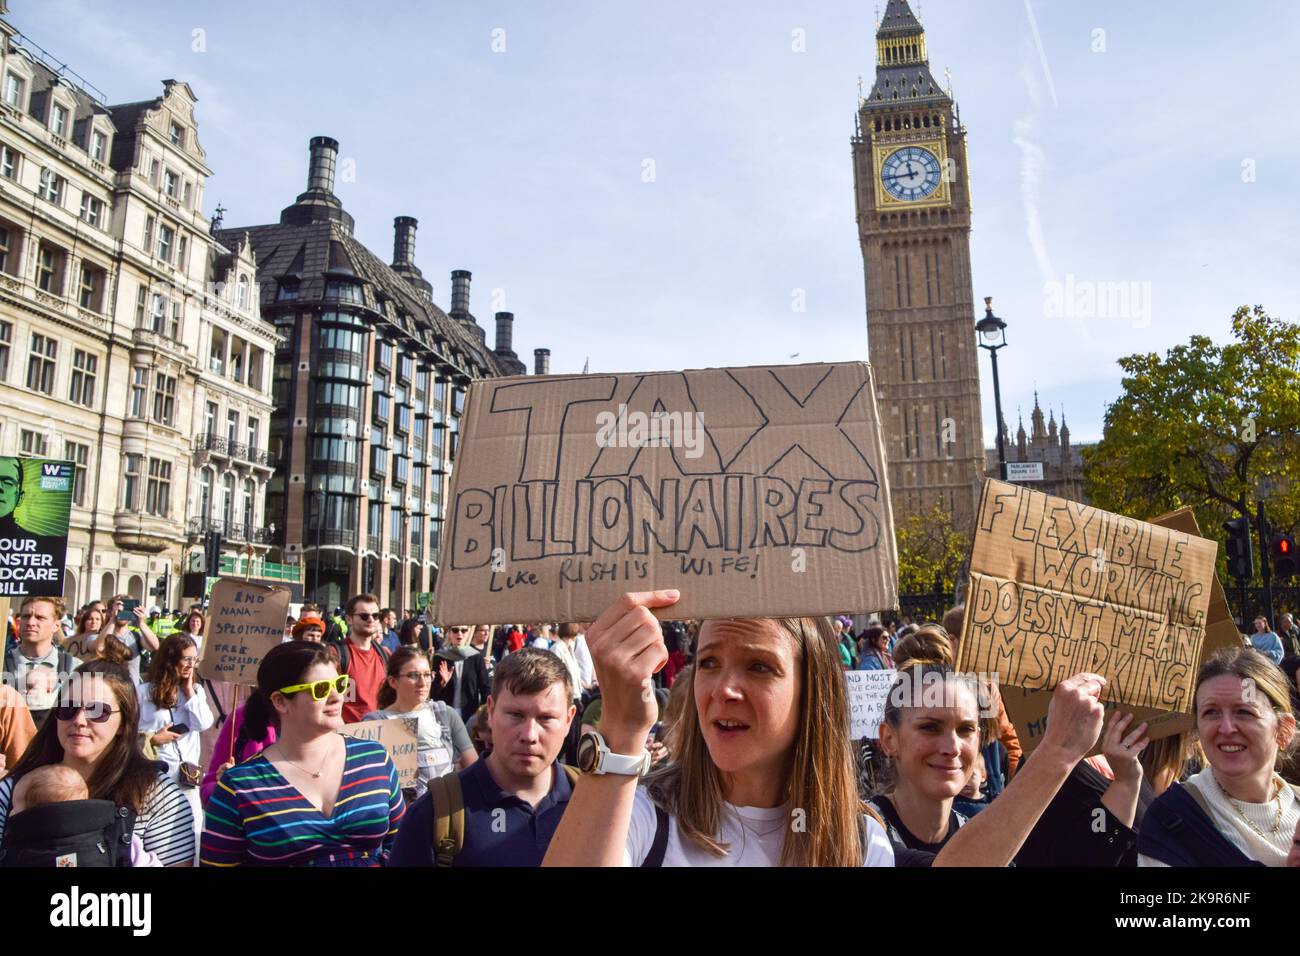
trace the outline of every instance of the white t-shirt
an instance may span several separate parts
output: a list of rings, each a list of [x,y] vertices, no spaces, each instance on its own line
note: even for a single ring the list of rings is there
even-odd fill
[[[772,808],[737,807],[727,803],[719,838],[731,848],[726,856],[717,857],[680,838],[675,818],[669,817],[669,832],[663,866],[745,866],[762,867],[779,865],[786,831],[791,824],[791,810],[788,805]],[[655,837],[656,817],[653,803],[644,788],[637,788],[623,860],[624,866],[639,866],[649,854]],[[884,829],[872,817],[866,817],[868,845],[864,866],[889,867],[894,866],[894,854]]]

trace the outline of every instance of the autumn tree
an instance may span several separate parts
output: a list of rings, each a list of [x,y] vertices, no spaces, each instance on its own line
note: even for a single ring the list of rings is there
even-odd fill
[[[957,531],[954,527],[951,515],[936,505],[926,512],[912,513],[895,528],[899,566],[899,591],[905,594],[926,594],[934,592],[936,579],[941,582],[943,591],[952,591],[961,567],[969,556],[971,541],[969,535]]]
[[[1169,350],[1163,358],[1153,353],[1130,355],[1118,361],[1124,372],[1123,393],[1107,410],[1101,443],[1084,451],[1085,481],[1090,502],[1109,511],[1145,518],[1191,505],[1204,535],[1223,541],[1222,521],[1239,515],[1254,519],[1256,502],[1263,501],[1271,524],[1278,530],[1295,531],[1300,519],[1300,342],[1300,326],[1270,317],[1260,306],[1240,308],[1232,318],[1232,341],[1221,346],[1200,334]]]

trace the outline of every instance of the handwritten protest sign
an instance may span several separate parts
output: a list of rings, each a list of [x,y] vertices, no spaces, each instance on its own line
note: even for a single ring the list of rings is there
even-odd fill
[[[367,720],[344,725],[339,733],[359,739],[375,741],[385,747],[398,772],[400,786],[404,788],[416,786],[418,770],[418,737],[413,725],[416,721],[398,717],[386,719]]]
[[[1041,740],[1047,726],[1047,716],[1051,695],[1049,691],[1002,687],[1002,696],[1008,716],[1014,725],[1025,753],[1031,752]],[[1225,648],[1239,646],[1238,628],[1232,618],[1223,589],[1216,576],[1212,576],[1205,637],[1193,675],[1203,661]],[[1134,724],[1145,721],[1149,725],[1148,736],[1155,739],[1190,730],[1194,725],[1194,718],[1190,712],[1191,700],[1181,711],[1165,711],[1148,707],[1123,706],[1123,711],[1135,714]],[[1152,524],[1199,536],[1200,531],[1191,508],[1184,508],[1151,520]],[[1106,704],[1108,712],[1119,705],[1112,701]]]
[[[565,621],[594,619],[613,598],[628,590],[679,588],[683,598],[670,612],[675,617],[768,616],[863,611],[896,606],[897,564],[880,429],[870,369],[863,363],[479,380],[472,385],[443,544],[434,612],[439,623],[485,620]]]
[[[201,676],[214,680],[246,685],[255,685],[257,669],[264,655],[283,640],[291,595],[287,589],[268,587],[231,578],[222,578],[213,586],[209,606],[209,622],[198,670]]]
[[[895,669],[866,671],[854,670],[845,672],[850,715],[850,738],[854,740],[863,739],[877,739],[888,695],[896,675]]]

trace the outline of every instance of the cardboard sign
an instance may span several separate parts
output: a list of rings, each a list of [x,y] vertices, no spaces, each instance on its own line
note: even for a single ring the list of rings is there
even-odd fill
[[[1108,678],[1102,699],[1164,712],[1186,710],[1203,643],[1217,548],[1213,541],[990,479],[984,486],[973,544],[967,607],[957,669],[997,675],[1000,685],[1047,690],[1076,672],[1091,671]]]
[[[1008,716],[1016,728],[1022,748],[1026,754],[1032,751],[1041,740],[1047,725],[1047,715],[1051,697],[1050,691],[1003,687],[1002,695]],[[1205,637],[1193,676],[1203,662],[1225,648],[1240,646],[1239,633],[1228,606],[1223,588],[1216,576],[1212,576]],[[1183,711],[1163,711],[1151,708],[1125,706],[1123,711],[1135,713],[1134,725],[1145,720],[1149,725],[1148,736],[1155,739],[1191,730],[1195,723],[1189,698],[1187,710]],[[1152,524],[1199,536],[1200,530],[1191,508],[1184,508],[1151,520]],[[1109,701],[1106,705],[1109,712],[1117,705]]]
[[[344,725],[339,732],[345,735],[360,739],[376,741],[386,748],[389,757],[397,769],[400,786],[404,788],[416,786],[418,770],[418,737],[413,725],[416,721],[400,717],[366,720]]]
[[[287,589],[264,586],[232,578],[222,578],[213,586],[209,606],[209,619],[198,669],[200,675],[208,679],[255,686],[258,666],[266,653],[283,641],[291,594]]]
[[[64,592],[64,577],[74,466],[70,461],[36,458],[0,457],[0,596],[23,598],[29,596],[61,596]]]
[[[868,739],[877,739],[889,692],[897,673],[894,669],[865,671],[853,670],[845,672],[850,714],[850,736],[851,740]]]
[[[876,610],[896,606],[897,561],[880,426],[870,370],[864,363],[477,380],[471,387],[443,543],[435,606],[436,621],[591,621],[622,592],[677,587],[683,596],[667,613],[671,618],[792,616]]]

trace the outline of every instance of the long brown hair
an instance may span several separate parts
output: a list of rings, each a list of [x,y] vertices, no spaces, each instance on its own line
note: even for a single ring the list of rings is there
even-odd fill
[[[869,811],[859,797],[849,735],[849,710],[837,639],[829,618],[774,619],[769,622],[791,639],[802,678],[799,706],[799,730],[787,764],[783,795],[793,808],[803,810],[804,826],[791,825],[784,838],[780,864],[787,866],[860,866],[865,852],[861,837],[861,816]],[[672,763],[651,775],[647,783],[653,797],[673,816],[683,837],[713,855],[724,856],[728,847],[717,840],[722,824],[726,793],[722,774],[712,760],[702,731],[694,691],[697,667],[683,678],[689,684],[675,742],[679,746]]]
[[[150,698],[156,707],[170,708],[176,705],[180,682],[179,672],[180,660],[186,650],[198,646],[186,633],[176,632],[166,638],[153,658],[148,676],[150,687]]]
[[[96,762],[87,784],[90,798],[112,800],[117,806],[126,806],[140,813],[150,793],[159,782],[159,766],[145,758],[138,744],[139,702],[129,675],[122,666],[107,662],[96,661],[82,664],[73,675],[97,675],[111,691],[121,720],[117,734]],[[57,720],[51,714],[41,725],[12,772],[15,779],[39,767],[62,763],[65,753],[58,739]]]

